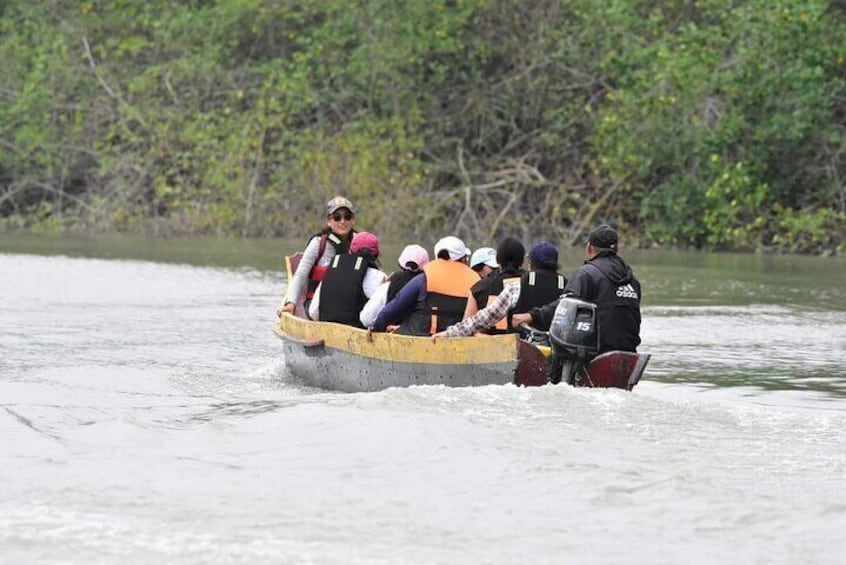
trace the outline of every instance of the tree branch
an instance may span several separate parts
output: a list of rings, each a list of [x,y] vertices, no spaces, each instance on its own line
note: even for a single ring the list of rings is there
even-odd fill
[[[130,109],[132,109],[131,105],[119,94],[110,87],[98,70],[97,65],[92,53],[87,37],[83,37],[82,41],[84,48],[86,57],[94,75],[107,94],[112,98],[116,100],[122,105]],[[143,125],[147,127],[146,123],[137,113],[133,111],[133,117],[139,121]]]

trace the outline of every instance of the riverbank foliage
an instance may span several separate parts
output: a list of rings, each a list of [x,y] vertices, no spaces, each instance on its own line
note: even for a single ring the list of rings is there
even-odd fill
[[[843,251],[846,228],[846,2],[814,0],[439,0],[412,2],[385,0],[44,0],[7,0],[0,5],[0,217],[4,228],[293,236],[320,226],[323,201],[339,192],[360,203],[359,225],[389,237],[430,242],[449,231],[474,242],[491,242],[506,234],[577,244],[591,224],[603,220],[621,227],[629,244],[821,253]]]

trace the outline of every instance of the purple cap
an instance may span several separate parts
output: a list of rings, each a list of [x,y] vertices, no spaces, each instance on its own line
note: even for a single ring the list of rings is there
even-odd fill
[[[528,255],[530,260],[534,265],[551,264],[557,264],[558,260],[558,252],[554,245],[545,241],[540,241],[533,244],[531,247]]]

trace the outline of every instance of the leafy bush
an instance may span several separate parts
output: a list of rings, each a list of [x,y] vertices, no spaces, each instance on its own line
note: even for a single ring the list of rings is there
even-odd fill
[[[337,192],[347,194],[361,205],[361,224],[388,237],[431,240],[448,231],[487,244],[506,234],[576,243],[592,223],[605,220],[624,228],[627,242],[723,249],[768,249],[820,253],[839,249],[846,210],[846,84],[846,23],[841,5],[821,0],[572,0],[442,0],[427,2],[312,0],[258,2],[254,0],[30,2],[7,0],[0,9],[0,226],[11,228],[121,230],[158,233],[214,233],[256,236],[300,234],[319,223],[322,203]]]

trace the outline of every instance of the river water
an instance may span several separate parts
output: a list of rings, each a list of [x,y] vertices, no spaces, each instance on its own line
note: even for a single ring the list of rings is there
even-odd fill
[[[840,259],[645,252],[625,254],[644,285],[643,351],[654,354],[636,391],[496,386],[463,389],[416,387],[355,395],[308,389],[285,372],[281,343],[273,334],[274,313],[283,285],[280,242],[64,240],[2,236],[0,243],[0,564],[106,563],[365,563],[369,564],[512,563],[843,563],[846,539],[846,264]],[[568,271],[580,262],[576,251],[563,258]]]

